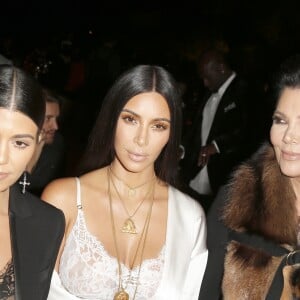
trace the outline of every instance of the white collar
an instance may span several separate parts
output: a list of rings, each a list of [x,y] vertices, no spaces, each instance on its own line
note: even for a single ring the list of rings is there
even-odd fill
[[[218,90],[217,94],[221,97],[222,97],[227,88],[235,77],[236,77],[236,72],[233,71],[231,75],[221,86]]]

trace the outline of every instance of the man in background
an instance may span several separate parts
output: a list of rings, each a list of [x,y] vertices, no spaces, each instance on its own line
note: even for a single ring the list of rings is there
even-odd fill
[[[253,152],[254,148],[252,138],[249,129],[249,115],[248,110],[251,97],[251,91],[248,83],[244,80],[231,68],[225,55],[219,51],[214,49],[210,49],[202,54],[198,62],[198,71],[203,83],[207,90],[206,94],[200,103],[194,119],[191,130],[184,138],[183,143],[185,150],[185,156],[181,163],[181,170],[183,178],[191,190],[192,195],[200,200],[206,210],[210,206],[210,202],[216,194],[220,186],[227,181],[232,170],[236,166]],[[206,199],[207,203],[203,203],[203,199]]]
[[[30,183],[28,190],[35,194],[40,195],[47,184],[56,178],[64,176],[65,166],[65,145],[63,136],[58,131],[59,127],[58,122],[61,112],[61,97],[48,89],[44,89],[44,93],[46,102],[46,109],[45,118],[42,131],[42,139],[30,164],[27,169],[30,174],[29,179]]]

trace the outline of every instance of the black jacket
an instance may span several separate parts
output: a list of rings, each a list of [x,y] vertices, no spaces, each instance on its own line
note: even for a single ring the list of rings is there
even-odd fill
[[[29,193],[21,194],[19,186],[15,185],[10,189],[9,208],[9,217],[11,237],[12,253],[15,275],[15,286],[16,290],[15,297],[16,300],[46,300],[48,295],[51,278],[55,264],[61,241],[64,235],[65,223],[64,215],[60,210]]]
[[[250,113],[249,109],[251,98],[251,88],[245,80],[236,75],[236,76],[225,91],[220,101],[212,123],[206,144],[210,144],[213,140],[217,143],[220,153],[211,156],[207,166],[211,187],[214,193],[218,192],[218,188],[226,182],[231,172],[237,165],[251,154],[255,148],[250,137],[249,127],[255,125],[253,121],[249,123]],[[208,93],[204,98],[204,100],[200,105],[194,119],[191,131],[183,138],[183,143],[186,150],[186,155],[182,162],[181,161],[183,177],[187,184],[201,170],[197,165],[198,156],[202,145],[201,135],[202,121],[202,115],[204,107],[210,96]]]

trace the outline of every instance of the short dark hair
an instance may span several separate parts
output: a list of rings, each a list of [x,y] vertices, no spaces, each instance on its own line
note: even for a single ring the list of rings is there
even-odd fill
[[[222,51],[214,47],[210,47],[208,48],[207,48],[202,52],[198,58],[198,64],[200,65],[204,63],[211,62],[213,62],[219,64],[223,64],[229,67],[230,67],[229,58],[228,53],[227,53],[224,51]]]
[[[171,119],[170,137],[168,142],[160,154],[155,163],[155,171],[157,176],[161,179],[171,184],[176,184],[178,161],[178,153],[181,135],[181,99],[177,83],[173,77],[167,70],[160,66],[152,65],[138,65],[126,71],[117,79],[108,92],[105,97],[101,109],[89,138],[88,146],[83,159],[81,170],[81,174],[110,164],[113,160],[115,156],[114,141],[116,129],[117,121],[122,109],[130,99],[139,94],[150,92],[156,92],[163,96],[166,100],[170,111]]]
[[[21,69],[11,65],[0,65],[0,107],[20,112],[32,119],[33,122],[41,129],[43,124],[45,112],[45,102],[43,98],[42,88],[35,78],[33,77],[25,71]]]
[[[63,101],[63,97],[60,95],[55,91],[51,89],[44,87],[43,88],[43,92],[45,99],[46,102],[55,103],[56,103],[60,106],[61,106]]]
[[[296,54],[289,57],[281,63],[278,69],[276,70],[271,78],[271,93],[274,107],[276,105],[282,93],[285,88],[300,88],[300,54]]]

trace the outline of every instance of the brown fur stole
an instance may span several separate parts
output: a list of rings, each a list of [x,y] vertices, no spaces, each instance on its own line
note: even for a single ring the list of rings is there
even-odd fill
[[[264,144],[252,158],[243,164],[235,171],[229,184],[228,199],[223,212],[224,223],[230,228],[236,231],[259,235],[277,244],[292,250],[296,246],[297,240],[297,231],[298,219],[295,206],[295,202],[296,198],[289,179],[281,173],[273,149],[269,144]],[[223,291],[224,299],[265,299],[277,268],[283,257],[275,257],[260,249],[241,244],[232,240],[228,245],[225,261],[225,272],[223,282]]]

